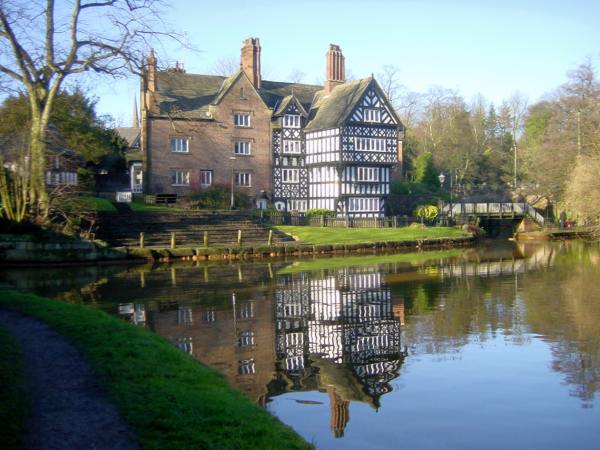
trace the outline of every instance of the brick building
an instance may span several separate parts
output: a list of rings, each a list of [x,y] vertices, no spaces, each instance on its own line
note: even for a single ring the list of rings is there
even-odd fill
[[[172,193],[184,195],[215,185],[230,186],[251,196],[257,207],[273,206],[281,210],[300,210],[322,208],[336,211],[338,215],[379,216],[384,214],[390,180],[401,172],[403,126],[383,92],[373,77],[349,82],[345,81],[345,61],[339,46],[331,45],[326,56],[326,81],[324,86],[263,80],[261,76],[261,46],[258,38],[249,38],[243,42],[239,71],[230,77],[188,74],[180,66],[164,71],[157,70],[157,58],[151,53],[147,62],[147,73],[141,89],[141,124],[140,145],[143,167],[142,178],[137,164],[136,183],[143,178],[143,190],[147,194]]]

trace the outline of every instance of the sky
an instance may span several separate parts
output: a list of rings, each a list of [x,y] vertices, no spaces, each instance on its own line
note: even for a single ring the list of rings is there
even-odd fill
[[[159,62],[183,62],[187,73],[209,73],[220,59],[239,59],[242,41],[248,37],[259,37],[262,49],[263,78],[276,81],[286,81],[295,69],[306,73],[303,82],[312,84],[324,78],[326,52],[330,43],[340,44],[346,60],[346,70],[358,79],[380,73],[386,64],[399,68],[399,81],[412,91],[423,92],[437,86],[456,90],[468,100],[480,94],[497,104],[519,90],[533,103],[566,81],[566,73],[588,58],[600,68],[600,0],[503,0],[455,1],[432,0],[354,0],[304,1],[226,0],[209,2],[202,0],[172,0],[170,9],[164,13],[172,28],[184,33],[194,51],[171,43],[156,49]],[[92,93],[98,98],[98,113],[111,115],[124,126],[130,124],[134,99],[139,89],[139,81],[133,78],[128,80],[110,80],[95,86]]]

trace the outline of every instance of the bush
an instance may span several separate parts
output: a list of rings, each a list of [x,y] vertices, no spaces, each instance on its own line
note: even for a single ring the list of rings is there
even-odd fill
[[[330,210],[321,208],[316,208],[314,209],[310,209],[305,212],[305,215],[308,217],[318,216],[331,217],[335,217],[335,211]]]
[[[423,221],[424,220],[429,222],[433,221],[437,217],[439,212],[437,207],[434,205],[424,205],[419,207],[414,211],[414,215],[418,217]]]
[[[190,205],[203,209],[230,209],[231,193],[230,187],[215,185],[201,191],[189,195]],[[252,205],[251,198],[245,193],[234,191],[234,203],[235,209],[249,209]]]

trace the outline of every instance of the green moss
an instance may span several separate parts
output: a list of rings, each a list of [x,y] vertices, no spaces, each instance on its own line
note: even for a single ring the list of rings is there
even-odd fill
[[[0,433],[2,444],[2,448],[8,450],[23,448],[23,437],[26,413],[28,408],[25,385],[25,381],[23,377],[23,367],[20,349],[16,342],[8,332],[0,328]]]
[[[150,332],[114,318],[103,312],[85,307],[53,301],[32,295],[4,291],[0,296],[0,305],[13,308],[43,320],[73,343],[88,359],[96,370],[100,381],[145,449],[179,449],[190,448],[225,449],[302,449],[313,448],[293,431],[230,387],[223,376],[176,349],[164,339]]]
[[[442,238],[454,238],[468,236],[462,229],[447,227],[430,227],[374,228],[339,228],[296,226],[275,226],[275,228],[285,233],[296,237],[299,241],[314,244],[346,244],[369,243],[392,241],[416,240]]]

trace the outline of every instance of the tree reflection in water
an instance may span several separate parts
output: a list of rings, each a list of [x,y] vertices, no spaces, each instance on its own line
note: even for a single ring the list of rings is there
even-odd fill
[[[472,342],[482,343],[500,337],[512,345],[528,345],[532,339],[543,339],[552,349],[552,370],[561,374],[585,407],[591,406],[600,385],[600,290],[596,289],[600,275],[600,247],[577,242],[508,245],[467,250],[461,256],[409,262],[374,264],[337,268],[277,274],[290,263],[284,261],[217,264],[184,264],[126,269],[86,268],[77,273],[71,269],[56,269],[33,272],[21,269],[0,272],[1,287],[18,288],[103,308],[157,332],[188,353],[222,372],[232,383],[261,405],[286,392],[319,391],[326,395],[329,405],[331,430],[335,437],[343,436],[350,419],[350,404],[355,401],[379,409],[382,396],[393,390],[393,380],[402,375],[404,363],[416,355],[435,354],[440,360],[460,358],[461,349]]]

